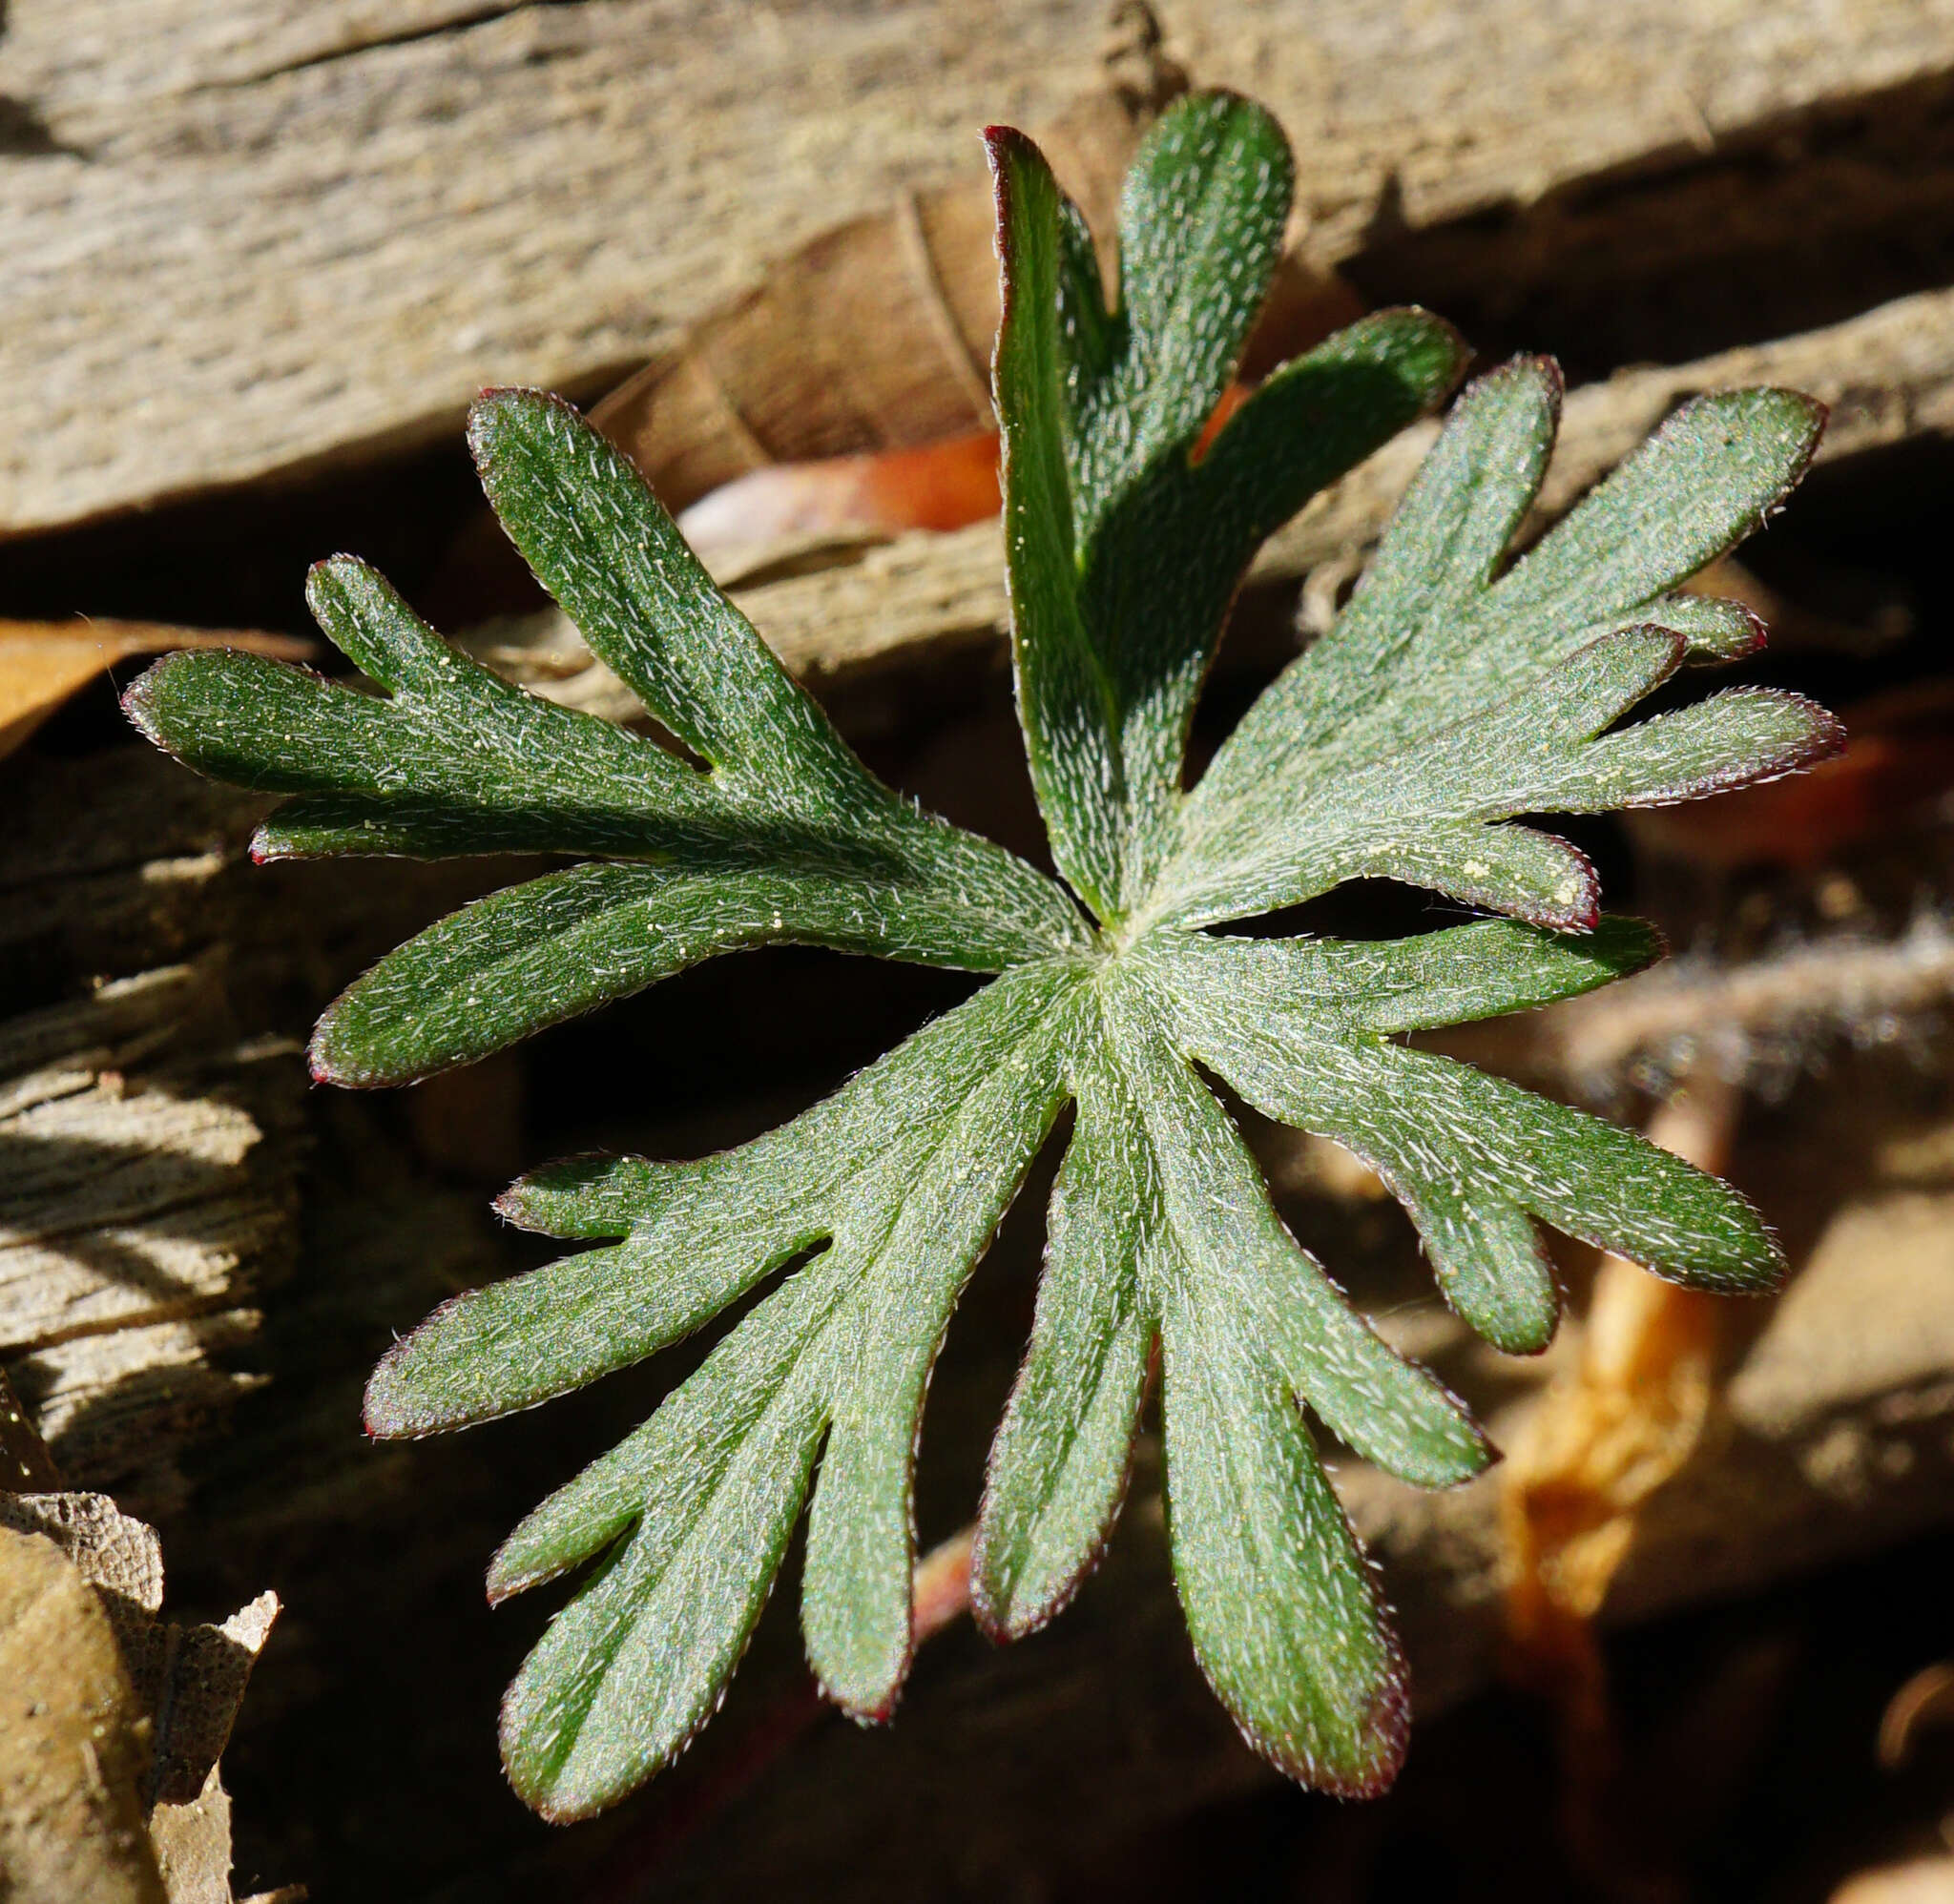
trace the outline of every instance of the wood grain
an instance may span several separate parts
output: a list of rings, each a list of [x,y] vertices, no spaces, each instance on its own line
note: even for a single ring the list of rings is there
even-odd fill
[[[20,533],[440,437],[480,383],[517,380],[590,394],[765,275],[766,265],[829,227],[978,170],[974,130],[987,119],[1046,123],[1098,78],[1100,0],[894,0],[879,7],[752,10],[722,0],[580,0],[579,4],[260,0],[14,0],[0,45],[0,534]],[[1584,182],[1659,173],[1794,127],[1800,115],[1954,68],[1951,0],[1798,0],[1762,10],[1739,0],[1490,0],[1466,10],[1412,0],[1247,0],[1162,6],[1169,49],[1202,84],[1236,84],[1270,103],[1297,140],[1305,252],[1332,264],[1384,238],[1534,202]]]

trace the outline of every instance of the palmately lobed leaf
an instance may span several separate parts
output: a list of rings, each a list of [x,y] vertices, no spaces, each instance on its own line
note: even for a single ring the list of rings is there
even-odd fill
[[[790,942],[986,972],[1090,943],[1086,923],[1063,892],[995,844],[928,815],[876,781],[704,571],[626,459],[557,399],[496,391],[477,404],[470,432],[487,486],[545,583],[576,611],[591,644],[643,696],[648,712],[706,763],[702,770],[655,740],[525,693],[440,640],[370,568],[342,556],[314,569],[307,596],[323,631],[382,692],[377,695],[255,656],[207,652],[192,670],[161,662],[131,688],[124,704],[146,735],[204,773],[268,791],[295,794],[260,830],[257,858],[366,851],[421,857],[519,850],[605,857],[492,895],[429,928],[357,982],[322,1018],[310,1050],[315,1076],[347,1086],[400,1084],[481,1058],[530,1033],[727,951]]]
[[[1179,847],[1163,870],[1147,916],[1212,923],[1302,900],[1351,876],[1408,877],[1452,897],[1562,927],[1591,924],[1597,898],[1590,872],[1557,845],[1519,840],[1503,823],[1528,812],[1592,811],[1681,798],[1788,771],[1836,750],[1843,736],[1832,717],[1798,697],[1753,690],[1600,739],[1604,731],[1689,655],[1716,660],[1757,645],[1753,618],[1673,591],[1775,509],[1804,470],[1823,421],[1823,407],[1792,392],[1740,390],[1694,400],[1511,569],[1500,566],[1543,481],[1559,410],[1559,374],[1546,360],[1519,359],[1481,379],[1461,398],[1338,626],[1285,672],[1237,728],[1182,810]]]
[[[1187,729],[1239,581],[1261,541],[1320,489],[1450,391],[1466,353],[1450,327],[1419,310],[1378,312],[1269,376],[1211,433],[1277,259],[1292,186],[1288,146],[1259,108],[1222,93],[1173,106],[1142,145],[1124,193],[1117,283],[1031,142],[992,131],[1004,310],[994,362],[1018,714],[1060,883],[878,783],[703,569],[624,456],[555,398],[489,392],[468,430],[488,493],[518,548],[663,734],[628,732],[538,701],[456,652],[364,565],[340,557],[313,571],[313,611],[368,688],[239,655],[175,655],[130,690],[132,717],[198,771],[291,797],[260,832],[260,853],[558,853],[572,862],[470,904],[385,958],[326,1011],[311,1047],[316,1073],[342,1084],[398,1083],[469,1060],[717,954],[793,942],[991,974],[980,991],[778,1130],[701,1160],[577,1159],[525,1177],[498,1204],[509,1221],[588,1248],[444,1305],[385,1355],[365,1396],[374,1436],[424,1436],[532,1407],[740,1313],[645,1423],[525,1519],[490,1564],[490,1599],[576,1577],[504,1703],[502,1750],[515,1790],[549,1817],[586,1816],[670,1763],[720,1700],[804,1510],[801,1630],[822,1689],[860,1719],[892,1710],[912,1653],[913,1461],[925,1391],[957,1297],[1033,1160],[1070,1106],[1029,1344],[990,1455],[972,1558],[973,1610],[998,1639],[1029,1633],[1064,1606],[1114,1530],[1151,1390],[1157,1389],[1172,1557],[1197,1660],[1247,1739],[1291,1776],[1351,1795],[1382,1789],[1405,1749],[1405,1671],[1389,1617],[1317,1451],[1320,1434],[1420,1486],[1465,1482],[1493,1458],[1484,1435],[1432,1374],[1391,1351],[1283,1223],[1211,1076],[1265,1115],[1338,1141],[1375,1168],[1412,1215],[1445,1298],[1488,1341],[1521,1354],[1545,1346],[1559,1313],[1548,1228],[1705,1290],[1768,1289],[1783,1269],[1775,1240],[1737,1191],[1626,1131],[1404,1043],[1407,1034],[1570,998],[1661,956],[1648,927],[1602,915],[1594,868],[1535,817],[1674,799],[1795,769],[1839,744],[1837,723],[1798,697],[1741,686],[1635,722],[1632,712],[1684,663],[1733,659],[1763,638],[1748,610],[1684,591],[1689,579],[1777,507],[1808,461],[1823,412],[1794,393],[1752,389],[1697,398],[1517,559],[1552,450],[1561,381],[1547,359],[1517,358],[1465,390],[1338,624],[1275,680],[1191,789]],[[1500,916],[1384,943],[1217,931],[1362,876],[1399,879]]]

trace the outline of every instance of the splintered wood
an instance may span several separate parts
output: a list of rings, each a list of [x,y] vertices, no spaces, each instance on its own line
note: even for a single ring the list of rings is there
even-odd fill
[[[214,938],[222,921],[211,900],[240,849],[251,805],[228,799],[229,824],[211,825],[211,801],[149,802],[147,838],[92,835],[81,809],[67,811],[63,842],[17,836],[0,863],[7,916],[0,949],[16,998],[54,978],[54,999],[0,1020],[0,1350],[14,1391],[70,1479],[114,1488],[155,1513],[181,1501],[177,1455],[255,1379],[220,1359],[256,1333],[258,1292],[288,1267],[297,1237],[293,1139],[303,1087],[290,1044],[241,1045],[230,1022]],[[61,997],[63,966],[84,975],[133,964],[136,969]],[[156,954],[190,944],[207,948],[199,960],[163,963]],[[226,850],[210,852],[213,831],[229,834]]]

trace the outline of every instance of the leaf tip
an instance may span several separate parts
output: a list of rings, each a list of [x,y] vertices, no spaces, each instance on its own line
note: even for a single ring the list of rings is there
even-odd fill
[[[1239,1731],[1251,1748],[1287,1777],[1305,1788],[1333,1797],[1359,1800],[1381,1798],[1396,1781],[1408,1750],[1411,1724],[1408,1671],[1389,1620],[1381,1613],[1380,1622],[1387,1651],[1369,1697],[1361,1711],[1341,1718],[1334,1737],[1314,1739],[1298,1734],[1274,1736],[1230,1708]]]
[[[529,1734],[530,1721],[518,1698],[523,1681],[519,1678],[505,1690],[498,1713],[498,1746],[504,1774],[518,1798],[550,1824],[571,1824],[589,1817],[603,1807],[604,1798],[566,1790],[565,1769],[551,1753],[538,1752]]]
[[[871,1700],[853,1698],[831,1686],[817,1673],[816,1683],[821,1696],[856,1724],[865,1728],[884,1726],[892,1721],[898,1709],[909,1662],[905,1654],[902,1672],[893,1684]]]
[[[413,1337],[398,1339],[383,1356],[366,1382],[363,1397],[363,1427],[368,1438],[377,1440],[410,1438],[426,1432],[426,1424],[417,1421],[401,1371],[402,1354]]]
[[[516,1796],[549,1824],[566,1825],[586,1821],[611,1807],[671,1765],[686,1750],[709,1713],[686,1732],[647,1750],[641,1743],[622,1738],[593,1741],[588,1729],[552,1707],[549,1694],[529,1684],[537,1657],[535,1653],[505,1692],[498,1715],[498,1744],[504,1773]]]
[[[452,1394],[444,1394],[440,1378],[444,1367],[452,1372],[452,1332],[444,1326],[470,1300],[468,1292],[443,1300],[414,1330],[393,1341],[370,1374],[363,1397],[363,1420],[368,1435],[377,1439],[420,1438],[483,1418],[484,1411],[470,1409],[465,1401],[458,1406]]]
[[[1810,735],[1808,749],[1795,764],[1799,767],[1810,766],[1844,752],[1850,737],[1845,722],[1829,709],[1803,696],[1787,693],[1780,695],[1783,700],[1803,711],[1809,723]]]
[[[1546,429],[1549,436],[1557,431],[1566,389],[1565,375],[1556,358],[1548,353],[1523,353],[1512,356],[1472,381],[1466,393],[1466,398],[1481,390],[1495,391],[1507,384],[1526,383],[1533,385],[1546,413]]]
[[[1602,893],[1599,874],[1588,855],[1563,841],[1567,848],[1567,873],[1564,884],[1558,888],[1555,900],[1543,907],[1542,916],[1533,922],[1557,930],[1591,933],[1600,925]]]
[[[1554,879],[1531,891],[1521,889],[1474,893],[1466,886],[1460,895],[1480,903],[1488,903],[1529,925],[1561,932],[1592,933],[1601,924],[1602,881],[1592,860],[1582,851],[1555,835],[1541,835],[1560,850]]]
[[[992,181],[995,216],[994,238],[996,253],[1004,268],[1001,287],[1003,301],[1001,319],[1009,316],[1013,278],[1012,227],[1017,215],[1016,176],[1021,167],[1030,165],[1049,171],[1042,150],[1026,133],[1006,124],[987,125],[982,135]]]
[[[493,385],[484,387],[469,407],[466,434],[470,452],[485,481],[501,453],[505,437],[521,429],[525,424],[555,417],[582,422],[579,411],[564,398],[541,389],[524,385]]]
[[[308,609],[328,637],[334,636],[334,625],[347,611],[343,598],[364,584],[371,585],[382,580],[369,564],[343,550],[313,561],[306,570],[304,594]]]
[[[1011,1645],[1030,1635],[1061,1610],[1056,1604],[1028,1605],[1010,1591],[987,1543],[986,1514],[980,1511],[977,1536],[973,1546],[970,1569],[970,1612],[974,1626],[994,1645]]]
[[[981,137],[994,175],[999,171],[1009,157],[1038,151],[1035,142],[1020,129],[1004,123],[990,123],[982,128]]]
[[[1714,649],[1707,657],[1720,663],[1749,658],[1762,652],[1768,645],[1768,628],[1762,617],[1746,604],[1718,597],[1718,601],[1733,613],[1735,625],[1730,635]]]
[[[155,702],[158,682],[165,662],[160,660],[152,664],[120,694],[119,703],[125,716],[146,739],[160,747],[165,745],[158,730]]]
[[[349,993],[343,993],[319,1017],[306,1048],[307,1066],[314,1083],[351,1089],[367,1088],[391,1083],[408,1081],[383,1074],[375,1066],[354,1060],[346,1049],[343,1036],[342,1009]],[[254,858],[259,858],[259,842],[254,840]]]
[[[1616,978],[1625,978],[1667,959],[1671,949],[1668,938],[1658,926],[1646,920],[1619,914],[1604,914],[1594,922],[1592,945],[1588,948],[1595,957],[1608,962]]]
[[[1328,1768],[1326,1775],[1310,1782],[1330,1795],[1353,1799],[1374,1799],[1382,1796],[1395,1784],[1407,1753],[1412,1725],[1407,1671],[1394,1648],[1392,1661],[1363,1727],[1360,1750],[1345,1762]]]
[[[1104,1559],[1122,1511],[1132,1480],[1133,1450],[1130,1439],[1120,1481],[1091,1540],[1081,1544],[1065,1572],[1050,1571],[1028,1592],[1022,1567],[1016,1569],[996,1552],[995,1531],[999,1518],[995,1472],[987,1475],[969,1567],[969,1604],[973,1624],[992,1645],[1012,1645],[1043,1629],[1066,1611]]]
[[[490,1608],[496,1608],[525,1590],[532,1583],[509,1563],[507,1543],[492,1556],[485,1576],[484,1585],[486,1602]]]
[[[1415,324],[1430,342],[1444,351],[1449,362],[1444,385],[1435,392],[1432,402],[1442,402],[1459,387],[1473,358],[1474,348],[1452,321],[1418,303],[1392,306],[1375,313],[1361,321],[1380,326],[1387,321]]]
[[[173,719],[168,699],[186,669],[194,670],[236,651],[179,651],[157,657],[121,694],[118,701],[123,714],[145,739],[178,761],[196,767],[191,755],[197,737],[194,720],[186,726],[179,714]]]

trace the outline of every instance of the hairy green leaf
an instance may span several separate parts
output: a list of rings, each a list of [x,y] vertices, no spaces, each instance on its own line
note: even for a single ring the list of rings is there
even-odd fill
[[[1546,361],[1517,359],[1465,392],[1337,626],[1272,684],[1191,793],[1183,787],[1188,726],[1237,587],[1261,541],[1319,490],[1452,386],[1464,346],[1424,312],[1381,312],[1273,373],[1213,430],[1274,265],[1291,194],[1287,145],[1259,108],[1219,93],[1176,103],[1144,141],[1122,198],[1118,284],[1108,294],[1086,225],[1021,134],[992,132],[1005,303],[995,360],[1016,684],[1027,755],[1062,884],[876,782],[701,568],[625,458],[556,399],[491,392],[469,424],[486,488],[517,547],[660,730],[634,734],[540,702],[451,650],[368,569],[341,557],[313,571],[313,611],[368,687],[232,654],[171,656],[127,696],[143,730],[204,773],[291,797],[264,825],[260,854],[547,852],[573,861],[467,906],[379,962],[321,1020],[314,1068],[345,1084],[395,1083],[467,1061],[719,953],[789,941],[996,975],[982,990],[797,1118],[743,1147],[692,1162],[588,1158],[536,1171],[501,1199],[505,1216],[584,1249],[445,1305],[385,1356],[365,1398],[374,1435],[422,1436],[534,1406],[738,1314],[640,1428],[535,1509],[492,1562],[490,1598],[576,1577],[504,1705],[502,1749],[516,1790],[551,1817],[588,1814],[671,1761],[720,1700],[804,1509],[803,1633],[821,1685],[861,1718],[891,1711],[912,1649],[912,1467],[925,1384],[958,1295],[1056,1120],[1071,1107],[1030,1338],[989,1462],[973,1555],[973,1605],[993,1635],[1026,1634],[1066,1604],[1112,1531],[1156,1376],[1172,1556],[1197,1659],[1245,1736],[1292,1776],[1350,1794],[1387,1783],[1405,1747],[1405,1675],[1386,1612],[1316,1448],[1320,1433],[1419,1485],[1461,1482],[1490,1459],[1484,1437],[1432,1375],[1392,1353],[1282,1222],[1210,1075],[1264,1114],[1340,1142],[1377,1169],[1412,1215],[1445,1296],[1488,1340],[1519,1352],[1546,1343],[1558,1307],[1542,1225],[1708,1290],[1767,1288],[1781,1267],[1774,1242],[1738,1193],[1621,1129],[1404,1044],[1403,1035],[1572,997],[1659,956],[1648,928],[1601,916],[1592,867],[1527,817],[1672,800],[1792,769],[1837,743],[1836,723],[1796,697],[1741,687],[1626,723],[1681,663],[1746,653],[1762,636],[1747,611],[1677,590],[1772,510],[1810,456],[1819,408],[1783,391],[1722,392],[1691,404],[1517,561],[1552,444],[1560,383]],[[1389,942],[1221,936],[1211,929],[1363,876],[1392,877],[1507,915]]]
[[[995,362],[1014,656],[1027,751],[1060,871],[1104,920],[1121,917],[1144,898],[1178,802],[1188,723],[1234,593],[1258,546],[1317,490],[1428,407],[1456,379],[1465,352],[1451,329],[1421,311],[1383,312],[1272,376],[1199,457],[1199,440],[1230,381],[1274,266],[1291,188],[1291,158],[1278,129],[1262,110],[1224,93],[1187,102],[1167,114],[1137,155],[1122,204],[1121,302],[1109,312],[1081,221],[1035,147],[1019,133],[992,131],[1004,299]]]
[[[1298,902],[1355,876],[1397,877],[1546,924],[1588,926],[1598,904],[1591,872],[1566,848],[1490,824],[1530,812],[1578,812],[1678,799],[1789,771],[1837,748],[1840,732],[1828,714],[1795,696],[1748,690],[1598,739],[1690,652],[1718,659],[1756,643],[1749,616],[1668,592],[1754,528],[1794,485],[1809,460],[1824,413],[1812,400],[1774,389],[1730,392],[1693,401],[1507,572],[1498,567],[1539,488],[1558,415],[1559,375],[1545,360],[1520,359],[1480,380],[1462,397],[1337,627],[1284,673],[1237,727],[1181,812],[1179,840],[1145,909],[1146,919],[1212,923]]]
[[[605,857],[469,906],[381,962],[327,1012],[312,1044],[315,1073],[343,1085],[396,1084],[468,1061],[721,952],[771,942],[804,942],[987,972],[1090,942],[1077,909],[1047,880],[991,843],[925,814],[875,780],[707,576],[628,461],[557,400],[502,391],[478,404],[470,429],[487,486],[543,579],[581,614],[586,634],[673,734],[707,758],[702,772],[655,741],[526,694],[444,643],[364,565],[340,557],[314,569],[308,597],[323,631],[385,693],[380,697],[243,653],[174,655],[140,678],[125,701],[143,732],[199,770],[247,786],[300,795],[267,820],[253,849],[260,859],[343,851],[431,856],[523,849]]]
[[[511,1690],[503,1730],[509,1772],[524,1795],[551,1815],[580,1815],[616,1798],[678,1750],[715,1706],[750,1632],[824,1443],[810,1519],[802,1615],[810,1661],[830,1697],[865,1717],[892,1707],[910,1651],[911,1468],[923,1391],[958,1293],[1061,1103],[1059,1057],[1068,1039],[1079,975],[1067,962],[1020,966],[796,1122],[742,1149],[694,1166],[641,1166],[633,1201],[639,1213],[622,1242],[452,1301],[391,1351],[368,1387],[367,1422],[376,1434],[425,1433],[526,1407],[653,1352],[699,1325],[795,1255],[818,1250],[732,1332],[639,1433],[545,1504],[509,1540],[490,1573],[496,1598],[610,1552],[607,1565],[552,1627]]]

